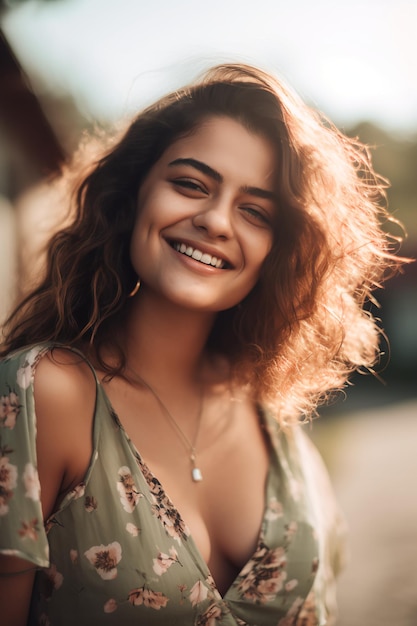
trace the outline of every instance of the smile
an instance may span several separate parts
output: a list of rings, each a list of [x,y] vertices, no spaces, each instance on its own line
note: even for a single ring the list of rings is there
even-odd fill
[[[224,260],[215,256],[205,253],[198,249],[190,246],[183,243],[176,242],[172,242],[171,245],[173,249],[180,253],[185,255],[201,263],[215,267],[219,269],[224,269],[227,264]]]

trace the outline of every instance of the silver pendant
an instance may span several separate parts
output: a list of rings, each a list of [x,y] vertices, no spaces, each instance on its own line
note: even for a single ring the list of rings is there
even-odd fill
[[[201,471],[198,467],[193,467],[192,470],[192,480],[195,482],[199,482],[203,480],[203,477]]]

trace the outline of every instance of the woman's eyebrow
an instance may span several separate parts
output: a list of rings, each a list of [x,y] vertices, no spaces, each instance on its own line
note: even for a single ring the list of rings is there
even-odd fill
[[[193,158],[179,158],[169,163],[169,166],[183,165],[187,165],[192,167],[198,170],[207,175],[217,182],[222,184],[223,180],[223,176],[218,172],[203,162],[200,161]]]
[[[225,180],[222,175],[211,167],[205,163],[193,158],[178,158],[168,164],[169,166],[184,165],[192,167],[207,175],[220,184]],[[274,192],[261,188],[250,186],[244,186],[240,188],[241,192],[250,195],[275,202],[277,201],[277,196]]]
[[[260,198],[270,200],[273,202],[277,202],[277,196],[274,192],[264,189],[256,187],[248,186],[244,186],[240,188],[241,192]]]

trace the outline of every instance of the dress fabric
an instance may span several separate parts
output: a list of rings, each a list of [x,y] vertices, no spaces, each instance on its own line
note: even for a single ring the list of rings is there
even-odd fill
[[[320,464],[298,428],[284,435],[276,421],[263,410],[260,415],[269,435],[271,453],[269,473],[265,490],[265,509],[256,549],[225,595],[221,596],[188,528],[156,477],[151,472],[124,430],[96,376],[97,390],[93,434],[93,453],[84,481],[66,495],[55,512],[45,521],[42,516],[36,454],[36,420],[33,391],[33,381],[37,363],[53,346],[44,344],[14,353],[0,364],[0,552],[26,559],[38,567],[33,591],[29,623],[46,626],[135,625],[230,626],[313,626],[334,623],[334,575],[339,553],[340,522]],[[306,475],[316,473],[322,485],[311,484]]]

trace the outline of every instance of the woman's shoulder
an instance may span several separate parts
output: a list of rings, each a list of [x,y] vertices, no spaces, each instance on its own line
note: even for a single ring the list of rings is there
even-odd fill
[[[49,472],[52,464],[57,470],[63,460],[64,483],[60,487],[65,490],[76,484],[83,478],[92,453],[92,432],[94,420],[97,388],[95,378],[90,366],[82,355],[62,347],[56,347],[51,351],[47,351],[37,364],[34,376],[34,397],[38,427],[38,457],[42,456],[42,451],[49,456]],[[54,441],[54,450],[51,449],[50,441]]]
[[[63,416],[70,410],[74,415],[81,412],[86,405],[94,406],[96,393],[96,377],[92,367],[82,353],[73,348],[58,344],[44,343],[25,347],[11,353],[5,358],[0,361],[0,396],[14,394],[29,410],[32,400],[36,401],[36,414],[40,414],[39,405],[43,408],[53,404],[55,412]]]
[[[58,413],[66,413],[68,408],[91,403],[96,394],[96,378],[93,368],[81,352],[73,348],[61,344],[44,343],[21,348],[11,353],[0,361],[0,396],[7,396],[14,395],[28,410],[35,409],[31,406],[33,399],[49,402],[53,403]]]
[[[82,353],[73,349],[58,345],[38,352],[33,363],[33,375],[35,395],[45,394],[54,397],[57,402],[62,405],[69,401],[70,403],[85,402],[88,396],[95,397],[96,391],[96,381],[94,370]]]
[[[12,352],[0,360],[0,376],[11,384],[10,378],[15,378],[15,383],[18,389],[26,390],[32,386],[36,377],[36,386],[39,387],[43,382],[47,383],[46,388],[52,391],[57,390],[58,385],[64,393],[66,389],[71,390],[71,386],[87,385],[91,387],[96,377],[92,366],[82,352],[73,347],[55,343],[42,343],[34,345],[26,346]]]
[[[32,447],[36,436],[36,456],[42,486],[44,507],[46,515],[50,512],[58,492],[70,488],[82,479],[89,464],[92,452],[92,434],[94,423],[97,388],[94,372],[82,353],[62,345],[41,344],[22,349],[10,355],[2,361],[0,377],[0,391],[3,422],[0,426],[5,427],[16,440],[23,441],[29,435]]]

